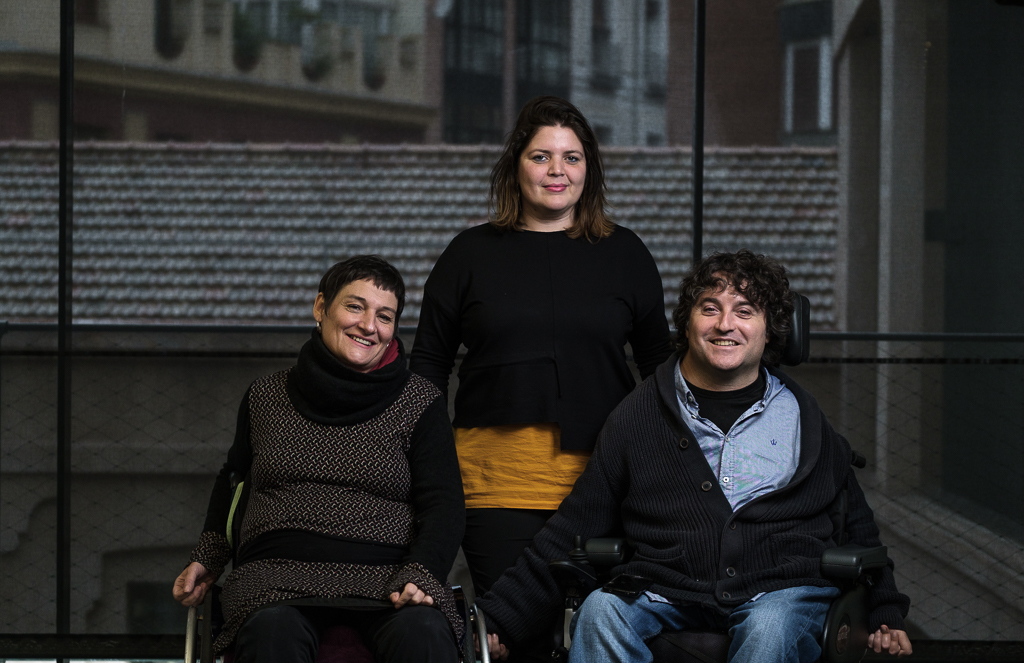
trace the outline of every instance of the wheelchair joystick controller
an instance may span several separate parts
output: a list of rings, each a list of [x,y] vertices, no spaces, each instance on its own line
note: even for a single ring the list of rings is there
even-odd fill
[[[588,555],[583,546],[582,537],[579,535],[575,535],[574,540],[574,548],[568,552],[570,560],[579,563],[587,563],[588,559]]]

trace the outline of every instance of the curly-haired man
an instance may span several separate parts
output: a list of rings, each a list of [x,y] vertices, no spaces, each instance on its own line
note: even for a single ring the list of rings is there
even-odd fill
[[[640,576],[644,581],[626,595],[599,590],[588,597],[573,621],[570,662],[651,661],[646,642],[663,630],[717,628],[731,632],[730,663],[785,661],[809,663],[820,658],[819,641],[829,604],[840,590],[820,573],[820,554],[838,543],[833,517],[840,492],[847,489],[850,503],[844,531],[853,544],[879,546],[877,526],[850,467],[851,448],[831,427],[812,397],[776,367],[790,329],[792,297],[784,268],[772,259],[745,250],[713,255],[698,263],[683,281],[673,318],[677,329],[677,352],[615,409],[604,426],[591,460],[569,496],[519,560],[479,602],[496,634],[491,649],[501,656],[544,626],[560,605],[560,593],[547,568],[548,560],[564,557],[574,538],[623,535],[636,551],[630,561],[612,572]],[[897,591],[890,563],[870,590],[871,647],[904,656],[912,651],[903,625],[910,599]]]

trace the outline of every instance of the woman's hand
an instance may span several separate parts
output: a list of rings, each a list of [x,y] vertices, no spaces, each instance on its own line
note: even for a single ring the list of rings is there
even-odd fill
[[[877,653],[886,651],[890,654],[900,657],[912,654],[912,648],[910,640],[905,631],[893,629],[889,629],[886,625],[882,625],[879,630],[869,635],[868,646]]]
[[[200,604],[209,588],[217,579],[199,562],[193,562],[185,568],[175,581],[172,591],[174,598],[185,606],[189,607]]]
[[[393,603],[396,609],[400,608],[406,605],[433,605],[434,601],[432,597],[424,592],[415,584],[410,582],[406,584],[402,593],[394,592],[389,596],[389,600]]]

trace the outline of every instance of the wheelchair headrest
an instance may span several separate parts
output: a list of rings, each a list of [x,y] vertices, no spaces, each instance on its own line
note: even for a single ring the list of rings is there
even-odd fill
[[[810,324],[810,303],[808,298],[795,292],[791,292],[794,306],[791,321],[791,330],[782,352],[781,363],[788,366],[796,366],[807,360],[809,356]]]

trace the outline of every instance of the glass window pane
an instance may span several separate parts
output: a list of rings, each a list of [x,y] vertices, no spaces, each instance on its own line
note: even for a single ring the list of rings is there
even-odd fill
[[[640,233],[662,266],[670,292],[689,259],[689,151],[669,144],[668,97],[689,98],[685,86],[669,91],[669,2],[609,3],[602,31],[590,29],[590,3],[450,2],[444,12],[428,3],[343,0],[328,2],[155,0],[137,7],[100,3],[108,18],[78,44],[81,62],[100,62],[101,73],[80,67],[77,93],[75,315],[82,322],[121,324],[291,324],[305,330],[317,277],[333,261],[358,252],[380,253],[400,267],[410,285],[404,324],[415,325],[424,280],[437,256],[456,232],[487,219],[488,173],[519,106],[535,94],[556,93],[579,104],[601,134],[616,219]],[[81,336],[79,349],[112,354],[75,363],[75,577],[74,630],[84,632],[173,631],[176,607],[154,588],[173,579],[201,526],[212,477],[230,441],[237,401],[253,377],[290,364],[291,358],[190,357],[189,352],[287,354],[301,344],[301,335],[120,332]],[[119,515],[114,507],[126,502],[147,518]],[[602,83],[591,62],[600,59],[611,83]],[[153,355],[159,351],[187,355],[173,359]],[[589,44],[595,33],[609,48]]]
[[[56,524],[56,363],[50,353],[56,344],[52,331],[14,331],[5,322],[54,323],[57,312],[57,220],[59,177],[56,144],[59,132],[59,9],[57,3],[0,3],[0,134],[0,631],[18,634],[54,632],[56,625]],[[96,30],[102,18],[95,3],[79,2],[81,30]]]
[[[1002,314],[994,302],[1010,296],[1017,274],[1021,200],[1019,147],[1024,143],[1016,118],[1024,109],[1020,40],[1012,36],[1024,26],[1024,10],[1004,3],[818,2],[751,3],[742,12],[726,3],[708,3],[706,132],[705,249],[730,251],[745,247],[774,256],[788,268],[792,286],[811,299],[813,329],[823,332],[1019,332],[1018,313]],[[823,334],[813,345],[811,362],[792,371],[805,386],[812,385],[830,420],[870,461],[860,476],[896,565],[897,580],[912,599],[910,625],[922,636],[940,639],[1012,639],[1024,616],[1017,612],[1000,622],[1005,598],[991,591],[991,583],[1020,583],[1020,572],[1008,560],[1021,552],[1024,494],[1020,420],[1013,415],[1022,396],[1020,343],[902,340],[831,340]],[[984,567],[1000,580],[976,582],[970,562],[951,559],[940,547],[903,534],[910,530],[996,561]]]

